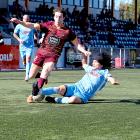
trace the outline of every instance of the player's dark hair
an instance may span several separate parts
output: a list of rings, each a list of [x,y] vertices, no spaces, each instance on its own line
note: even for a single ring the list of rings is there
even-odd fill
[[[102,65],[103,65],[103,69],[111,69],[111,55],[108,54],[104,52],[102,53],[101,53],[94,58],[96,60]]]
[[[67,16],[66,15],[65,11],[60,7],[58,7],[54,9],[53,14],[55,14],[55,12],[59,12],[63,14],[63,17]]]

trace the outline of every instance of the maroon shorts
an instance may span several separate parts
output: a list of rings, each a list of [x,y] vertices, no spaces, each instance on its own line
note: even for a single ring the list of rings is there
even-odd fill
[[[59,57],[60,56],[54,53],[55,52],[50,52],[45,49],[41,48],[39,48],[34,59],[33,63],[38,66],[42,67],[44,63],[48,62],[52,62],[56,63]]]

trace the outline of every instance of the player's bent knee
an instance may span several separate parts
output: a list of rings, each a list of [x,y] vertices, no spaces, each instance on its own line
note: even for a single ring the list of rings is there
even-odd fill
[[[82,102],[82,101],[79,97],[73,96],[69,98],[69,103],[72,104],[81,104]]]
[[[66,86],[64,85],[62,85],[58,87],[58,93],[62,95],[63,96],[65,94],[66,90]]]

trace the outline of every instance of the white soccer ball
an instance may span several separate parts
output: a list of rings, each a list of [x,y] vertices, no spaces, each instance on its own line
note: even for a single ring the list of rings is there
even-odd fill
[[[39,94],[36,96],[32,96],[34,102],[40,102],[44,99],[45,95]]]

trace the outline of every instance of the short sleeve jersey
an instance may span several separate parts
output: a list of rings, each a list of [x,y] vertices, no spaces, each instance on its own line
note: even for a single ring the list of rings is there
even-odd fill
[[[40,24],[40,28],[42,32],[45,32],[45,35],[43,41],[41,45],[41,48],[44,48],[48,51],[46,52],[52,53],[59,56],[60,55],[65,42],[74,40],[76,37],[76,36],[69,28],[65,27],[63,27],[59,29],[55,28],[57,27],[55,26],[53,21],[48,21],[50,22],[45,22]]]
[[[97,91],[101,90],[105,85],[107,81],[107,77],[110,77],[111,75],[108,70],[108,69],[103,70],[103,69],[98,70],[94,69],[95,68],[86,64],[83,67],[86,73],[81,80],[76,83],[77,86],[81,94],[86,98],[87,98],[87,100],[91,98],[91,97],[97,93]]]
[[[23,41],[23,44],[20,44],[20,47],[32,48],[34,45],[34,34],[35,30],[33,29],[28,28],[23,26],[24,25],[19,24],[15,27],[14,32],[14,33],[18,35],[20,39],[24,40]]]

